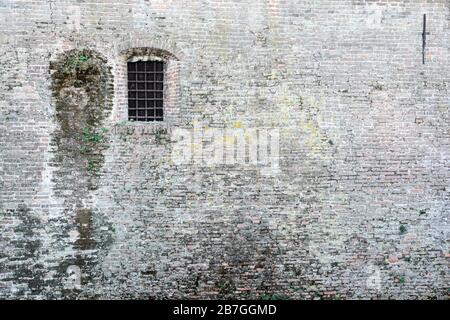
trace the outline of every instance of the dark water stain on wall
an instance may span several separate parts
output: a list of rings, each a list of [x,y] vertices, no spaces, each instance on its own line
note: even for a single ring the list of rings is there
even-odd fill
[[[86,194],[89,190],[97,188],[98,172],[104,161],[103,152],[106,148],[106,128],[102,127],[102,123],[111,110],[112,104],[112,76],[105,59],[98,54],[90,50],[72,50],[62,55],[58,60],[51,63],[50,68],[52,72],[52,88],[56,111],[56,117],[59,126],[53,137],[53,141],[56,148],[55,162],[58,167],[59,178],[64,177],[64,179],[56,179],[57,186],[55,190],[66,190],[70,182],[77,194]]]
[[[61,278],[67,277],[67,267],[76,266],[80,268],[83,282],[87,284],[91,279],[90,273],[98,258],[94,250],[105,247],[100,242],[106,238],[97,234],[100,229],[94,230],[95,215],[102,215],[85,206],[90,200],[90,192],[98,188],[100,171],[104,162],[103,152],[108,148],[108,130],[102,124],[112,108],[113,79],[107,60],[95,51],[85,49],[81,50],[75,49],[62,54],[50,64],[52,83],[52,91],[56,112],[56,118],[58,126],[52,137],[52,145],[54,149],[54,155],[53,164],[55,168],[54,180],[55,184],[54,191],[56,196],[64,199],[64,214],[55,223],[61,225],[61,231],[59,236],[71,244],[76,253],[61,262],[58,272]],[[70,297],[78,294],[77,290],[65,290],[62,295]],[[69,232],[75,232],[78,238],[74,241],[69,239]]]
[[[45,284],[44,277],[44,268],[40,261],[42,246],[41,236],[43,228],[42,224],[38,216],[24,204],[21,204],[15,209],[0,210],[0,219],[3,223],[0,229],[0,274],[5,281],[10,281],[11,283],[9,290],[13,296],[29,296],[39,294]],[[11,226],[12,232],[8,232],[4,227]],[[9,245],[9,250],[4,249],[4,245]],[[9,263],[4,263],[4,261],[9,261]]]
[[[76,211],[76,215],[75,219],[79,236],[75,243],[75,247],[83,250],[87,250],[95,247],[95,242],[92,238],[92,211],[88,209],[80,209]]]

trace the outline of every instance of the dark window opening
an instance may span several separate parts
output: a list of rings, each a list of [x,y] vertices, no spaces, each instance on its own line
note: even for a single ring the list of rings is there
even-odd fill
[[[128,62],[128,119],[135,121],[163,121],[163,91],[164,69],[164,63],[160,61],[138,61],[136,62]]]

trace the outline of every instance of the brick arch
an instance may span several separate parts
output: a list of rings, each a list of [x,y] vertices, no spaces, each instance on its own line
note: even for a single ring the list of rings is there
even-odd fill
[[[121,55],[126,54],[131,50],[138,48],[144,48],[151,49],[165,56],[171,57],[173,59],[178,60],[182,60],[184,55],[182,51],[174,42],[170,40],[156,39],[145,39],[149,36],[144,36],[137,39],[133,39],[127,40],[117,45],[116,52]]]
[[[152,47],[134,47],[122,51],[120,54],[121,57],[127,60],[128,60],[133,57],[139,56],[154,57],[158,59],[160,59],[164,61],[174,60],[179,61],[179,59],[172,53],[166,50]]]

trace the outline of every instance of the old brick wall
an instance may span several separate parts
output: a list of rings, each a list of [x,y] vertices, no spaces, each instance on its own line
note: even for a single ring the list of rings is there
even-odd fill
[[[450,54],[450,4],[448,0],[396,0],[176,1],[172,0],[82,1],[1,1],[0,10],[0,298],[350,298],[448,298],[449,281],[450,143]],[[94,167],[78,148],[82,145],[60,142],[63,121],[58,110],[61,94],[55,83],[51,65],[63,61],[70,50],[90,50],[104,59],[104,88],[101,106],[72,89],[72,108],[79,108],[81,101],[93,110],[101,110],[110,101],[102,116],[89,130],[102,133],[102,148],[96,148],[100,159]],[[208,166],[195,163],[174,164],[172,132],[177,128],[275,128],[279,130],[279,171],[239,163]],[[171,114],[164,123],[127,123],[126,76],[126,51],[134,48],[152,48],[172,54],[166,79]],[[427,14],[426,64],[422,64],[422,14]],[[81,121],[74,112],[74,123]]]

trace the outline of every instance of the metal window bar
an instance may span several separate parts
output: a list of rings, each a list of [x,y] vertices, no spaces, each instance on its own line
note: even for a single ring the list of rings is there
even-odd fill
[[[163,121],[163,92],[164,70],[164,63],[160,61],[139,61],[135,62],[127,62],[128,74],[128,119],[135,121]]]

